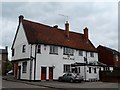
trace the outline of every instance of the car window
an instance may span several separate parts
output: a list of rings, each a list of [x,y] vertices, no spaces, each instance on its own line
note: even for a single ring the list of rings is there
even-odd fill
[[[68,75],[67,73],[67,76],[71,76],[73,75],[69,73]]]
[[[68,75],[66,74],[64,74],[63,77]]]

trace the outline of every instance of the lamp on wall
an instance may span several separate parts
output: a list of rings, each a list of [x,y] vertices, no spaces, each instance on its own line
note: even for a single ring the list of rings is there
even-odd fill
[[[53,66],[52,64],[53,70],[55,68],[54,64]]]

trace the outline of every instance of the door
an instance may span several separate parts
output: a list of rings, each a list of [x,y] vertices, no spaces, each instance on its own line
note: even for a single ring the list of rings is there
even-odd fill
[[[19,71],[18,74],[18,79],[22,78],[21,77],[21,66],[18,66]]]
[[[14,66],[14,73],[15,79],[18,79],[18,63],[15,63]]]
[[[53,80],[53,67],[49,67],[49,80]]]
[[[46,67],[41,67],[41,80],[46,80]]]

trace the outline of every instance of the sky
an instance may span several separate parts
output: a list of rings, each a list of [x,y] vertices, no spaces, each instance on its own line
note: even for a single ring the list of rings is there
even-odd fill
[[[83,29],[86,27],[88,27],[89,33],[89,39],[91,40],[95,47],[99,46],[100,45],[106,46],[117,50],[118,48],[118,2],[114,0],[110,0],[106,2],[105,1],[105,0],[101,2],[97,2],[94,0],[90,0],[90,2],[86,1],[76,2],[66,2],[51,2],[48,0],[49,2],[38,2],[32,1],[32,2],[28,0],[23,2],[9,2],[6,0],[4,1],[6,2],[0,2],[0,7],[2,7],[0,10],[2,13],[0,16],[0,20],[3,22],[0,22],[0,32],[0,38],[2,38],[0,41],[0,48],[5,48],[3,47],[8,46],[9,48],[9,60],[11,56],[11,51],[10,49],[12,45],[13,40],[17,29],[18,23],[18,19],[19,15],[23,15],[25,19],[26,19],[41,23],[51,26],[58,25],[58,27],[64,29],[65,26],[64,25],[65,21],[68,20],[70,25],[70,31],[79,32],[79,33],[83,33]]]

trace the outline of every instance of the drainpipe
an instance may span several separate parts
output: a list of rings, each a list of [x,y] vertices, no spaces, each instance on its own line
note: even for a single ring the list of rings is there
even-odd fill
[[[35,46],[35,53],[34,66],[34,81],[36,77],[36,58],[37,52],[36,54],[37,48],[37,43]]]
[[[32,79],[32,60],[33,62],[32,53],[32,45],[31,43],[31,47],[30,56],[30,82]]]
[[[86,66],[85,68],[86,65],[84,65],[84,69],[85,79],[86,81]],[[86,60],[84,60],[87,65],[87,51],[86,50],[86,55],[84,59]]]

